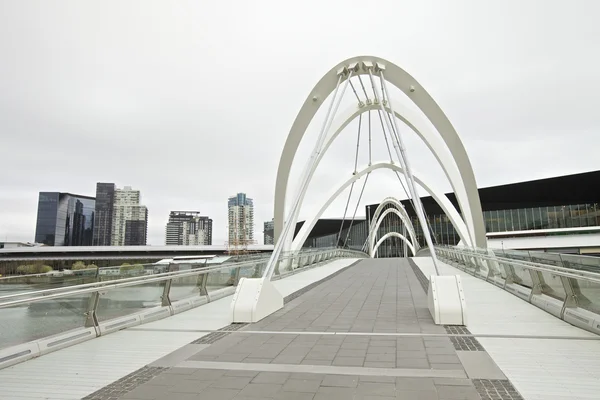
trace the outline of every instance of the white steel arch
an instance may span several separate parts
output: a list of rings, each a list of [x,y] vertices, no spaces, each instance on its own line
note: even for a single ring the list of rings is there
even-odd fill
[[[455,162],[459,172],[466,195],[467,205],[460,204],[464,216],[470,215],[469,224],[473,226],[473,241],[466,239],[465,234],[469,236],[469,229],[458,234],[465,243],[473,243],[479,247],[486,247],[485,229],[477,187],[473,171],[465,149],[458,135],[447,117],[427,92],[414,78],[401,68],[390,62],[381,58],[369,56],[361,56],[346,60],[331,70],[319,81],[305,101],[293,124],[285,144],[280,160],[277,176],[275,195],[275,207],[274,236],[277,241],[284,225],[285,202],[290,171],[296,152],[308,126],[316,113],[325,100],[337,86],[341,74],[347,79],[346,73],[350,68],[354,75],[363,75],[384,70],[386,80],[404,92],[419,108],[440,134]]]
[[[389,169],[404,174],[403,169],[398,165],[387,162],[379,162],[371,165],[359,171],[347,180],[333,193],[330,196],[320,209],[309,218],[305,222],[293,241],[291,248],[292,251],[299,250],[306,240],[313,227],[332,202],[349,186],[363,176],[373,171],[380,169]],[[448,217],[462,240],[466,243],[470,243],[466,226],[464,222],[455,208],[442,191],[434,190],[426,184],[414,173],[415,182],[430,194]]]
[[[396,232],[388,232],[379,239],[377,243],[374,247],[369,253],[370,257],[374,258],[378,249],[383,242],[387,239],[391,237],[397,237],[404,241],[415,257],[416,253],[415,249],[410,241],[404,236]]]
[[[398,104],[394,112],[395,116],[402,121],[421,138],[433,154],[444,172],[452,187],[464,217],[471,243],[474,236],[473,219],[468,204],[468,198],[461,175],[452,157],[441,138],[425,121],[422,116],[398,102],[393,103]],[[373,110],[377,112],[380,108],[378,104],[364,104],[360,106],[352,106],[347,109],[333,126],[336,127],[327,138],[313,168],[309,172],[307,179],[311,180],[321,160],[335,140],[348,125],[362,114]],[[299,204],[291,218],[293,224],[297,222],[303,201],[308,190],[299,193]],[[283,251],[289,250],[292,242],[292,236],[288,235]],[[275,214],[274,219],[284,220],[283,208],[279,210],[282,214]],[[392,114],[388,106],[384,107],[388,114]]]
[[[411,245],[418,250],[419,247],[414,230],[406,212],[402,213],[402,212],[395,208],[389,208],[384,211],[381,215],[378,215],[377,219],[373,218],[371,219],[377,221],[371,227],[369,231],[368,240],[368,244],[369,254],[372,253],[375,241],[377,231],[386,216],[391,213],[395,214],[400,217],[402,223],[406,226],[409,233]]]

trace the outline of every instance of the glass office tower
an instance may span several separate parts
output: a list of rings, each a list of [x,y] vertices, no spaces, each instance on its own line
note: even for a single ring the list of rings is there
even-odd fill
[[[82,246],[91,245],[92,241],[94,224],[95,198],[67,193],[53,192],[40,192],[39,195],[35,242],[53,246]]]

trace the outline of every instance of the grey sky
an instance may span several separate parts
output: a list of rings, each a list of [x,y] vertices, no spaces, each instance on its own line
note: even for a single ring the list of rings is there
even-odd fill
[[[226,197],[242,190],[255,200],[257,239],[262,243],[262,222],[272,217],[275,176],[280,153],[295,115],[317,80],[340,60],[368,53],[384,57],[406,69],[430,92],[458,130],[471,158],[479,186],[484,186],[599,169],[600,121],[600,24],[600,3],[592,0],[556,1],[378,1],[367,7],[365,1],[238,1],[226,2],[186,1],[109,1],[101,2],[0,0],[0,240],[34,240],[38,191],[64,191],[93,196],[98,180],[139,188],[149,211],[149,244],[164,245],[164,227],[170,209],[198,210],[214,219],[214,245],[226,241]],[[352,173],[356,131],[352,125],[324,160],[309,193],[301,218],[319,204],[334,186]],[[447,191],[451,187],[415,135],[406,134],[407,148],[415,169]],[[399,186],[389,173],[381,172],[371,178],[363,203],[374,203],[389,195],[402,196]],[[320,120],[314,124],[297,157],[296,177],[313,145]],[[326,216],[341,216],[346,199],[344,195],[329,210]],[[383,142],[375,144],[373,160],[386,160]]]

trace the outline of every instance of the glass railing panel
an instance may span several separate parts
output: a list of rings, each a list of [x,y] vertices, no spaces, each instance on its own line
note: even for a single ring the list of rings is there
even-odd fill
[[[515,283],[525,287],[532,288],[533,284],[531,276],[529,270],[519,266],[513,265],[512,266],[514,272],[513,275],[514,284]]]
[[[542,293],[551,297],[564,301],[566,297],[565,291],[560,276],[551,273],[547,271],[541,271],[537,274],[540,276]]]
[[[169,266],[168,264],[159,265],[155,264],[131,264],[125,263],[119,266],[98,268],[98,281],[110,281],[120,279],[146,276],[164,272],[168,272]]]
[[[175,277],[171,280],[171,286],[169,292],[169,299],[173,302],[186,299],[192,297],[201,296],[201,289],[202,275],[191,275],[193,276]]]
[[[162,305],[162,298],[166,281],[160,281],[158,282],[149,282],[136,285],[123,287],[109,290],[100,295],[99,304],[97,310],[97,316],[100,322],[124,316],[150,308]]]
[[[591,272],[598,273],[600,274],[600,257],[596,257],[576,255],[560,254],[560,257],[563,262],[564,267],[579,270]]]
[[[208,293],[227,287],[235,286],[236,275],[238,268],[236,267],[228,267],[226,268],[221,268],[208,272],[207,277],[207,281],[206,286]]]
[[[8,295],[10,294],[59,288],[72,286],[81,284],[92,283],[97,281],[96,275],[97,269],[88,269],[73,271],[69,270],[59,271],[52,271],[48,273],[40,274],[16,275],[0,278],[0,296]]]
[[[90,293],[26,303],[5,308],[0,308],[0,349],[51,336],[77,328],[84,328],[89,301]]]
[[[592,312],[596,314],[600,314],[600,283],[581,280],[569,279],[575,293],[577,301],[577,305],[582,308]]]
[[[534,252],[530,252],[532,262],[559,267],[563,267],[563,265],[560,254],[556,253]]]

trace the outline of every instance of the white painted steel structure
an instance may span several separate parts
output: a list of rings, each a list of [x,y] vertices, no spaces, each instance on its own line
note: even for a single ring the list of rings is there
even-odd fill
[[[277,241],[284,230],[284,224],[288,223],[295,224],[300,207],[296,206],[290,213],[290,221],[285,221],[285,207],[289,177],[294,158],[305,131],[317,112],[328,96],[339,88],[342,81],[349,82],[352,76],[369,75],[372,79],[375,72],[381,79],[384,97],[387,92],[385,85],[386,80],[405,93],[424,114],[437,130],[448,149],[455,164],[451,164],[449,158],[443,156],[444,152],[438,149],[438,141],[423,132],[431,132],[426,129],[420,129],[421,124],[409,120],[410,126],[420,133],[443,167],[455,191],[460,198],[461,209],[467,220],[467,238],[473,237],[473,243],[480,247],[486,247],[485,229],[477,187],[472,169],[464,147],[452,125],[438,105],[418,82],[401,68],[384,59],[368,56],[361,56],[345,60],[326,74],[317,84],[304,103],[292,127],[283,150],[278,170],[275,197],[275,217],[274,236]],[[310,182],[318,161],[305,171],[305,175]],[[305,185],[299,191],[298,198],[301,202],[309,186]],[[321,154],[327,150],[327,146],[317,148],[317,160],[320,160]],[[353,114],[340,125],[346,125],[357,116]],[[391,103],[378,106],[391,111]],[[371,103],[376,108],[379,98],[375,92],[375,104]],[[328,131],[327,121],[323,127],[322,134]],[[333,138],[333,134],[328,142],[321,138],[322,142],[330,143]],[[465,238],[461,238],[468,244],[472,241]],[[397,126],[394,118],[394,127],[397,134]],[[336,129],[337,135],[342,130]],[[291,239],[284,238],[285,243]],[[385,70],[385,79],[382,77]],[[330,118],[328,113],[326,119]]]
[[[412,254],[413,256],[417,255],[414,247],[410,240],[409,240],[404,236],[399,233],[395,232],[388,232],[380,238],[376,244],[373,247],[369,254],[371,257],[375,257],[377,253],[378,248],[382,245],[385,240],[391,237],[396,237],[400,239],[405,243],[406,243]]]
[[[384,239],[393,236],[385,236],[381,238],[376,246],[374,246],[378,229],[386,216],[393,213],[399,217],[406,228],[410,236],[410,242],[404,235],[396,236],[400,238],[411,248],[413,257],[419,249],[419,247],[414,228],[410,219],[403,205],[396,198],[388,197],[379,204],[371,219],[376,222],[370,226],[368,238],[367,237],[369,256],[374,257],[377,249]],[[386,205],[391,205],[394,207],[382,211]]]
[[[334,192],[317,212],[313,214],[311,219],[307,219],[296,236],[292,245],[292,251],[299,249],[306,240],[312,229],[322,215],[333,201],[349,186],[355,181],[373,171],[380,169],[388,169],[403,174],[404,170],[398,165],[387,162],[379,162],[365,168],[358,172],[346,181]],[[466,226],[455,208],[442,191],[433,189],[419,178],[417,175],[414,175],[415,182],[419,185],[431,195],[448,217],[462,240],[467,241],[468,235]]]

